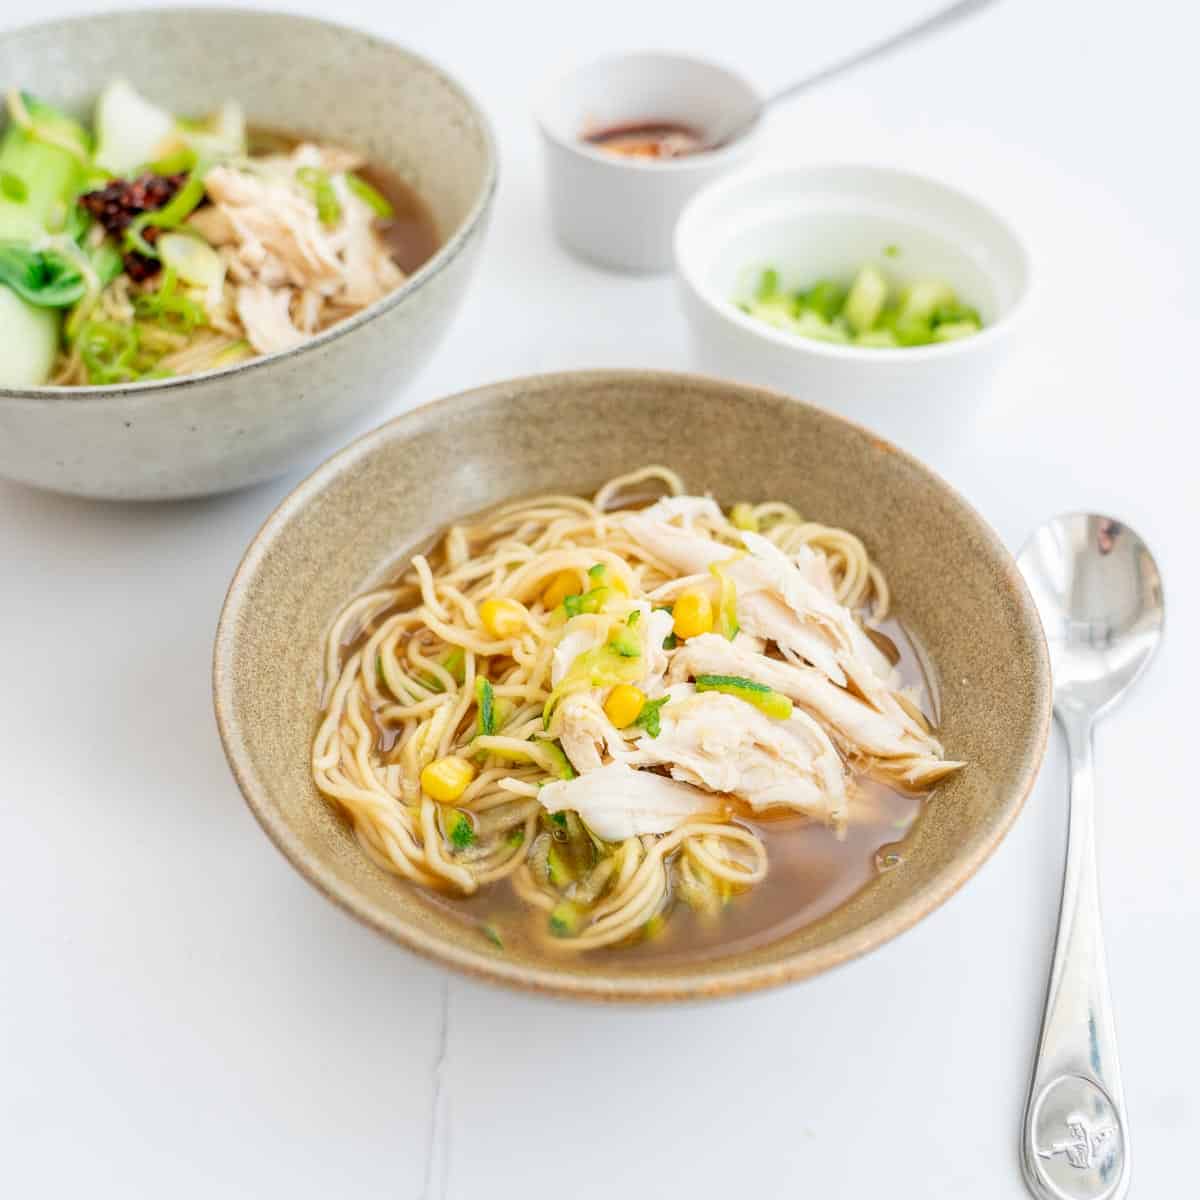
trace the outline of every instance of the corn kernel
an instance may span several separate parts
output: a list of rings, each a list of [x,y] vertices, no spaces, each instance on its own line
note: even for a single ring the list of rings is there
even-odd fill
[[[421,772],[420,779],[422,789],[437,801],[444,803],[451,803],[459,799],[475,776],[475,767],[463,757],[450,756],[430,762]]]
[[[604,704],[604,710],[610,721],[618,728],[624,728],[632,724],[639,716],[645,704],[646,696],[639,688],[626,684],[618,684],[612,688]]]
[[[541,599],[544,609],[549,612],[562,604],[566,596],[577,593],[580,589],[576,572],[569,570],[564,570],[557,573],[542,592]]]
[[[712,631],[714,622],[712,606],[709,597],[703,592],[690,590],[681,593],[674,603],[673,612],[673,631],[678,637],[685,638],[695,637]]]
[[[505,598],[493,598],[484,601],[480,606],[479,611],[480,618],[488,631],[494,636],[500,638],[514,637],[525,625],[527,611],[522,604],[514,600]]]

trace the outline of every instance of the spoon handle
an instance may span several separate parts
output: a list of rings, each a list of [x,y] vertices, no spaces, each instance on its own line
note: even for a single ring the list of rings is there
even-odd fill
[[[989,6],[996,0],[959,0],[912,26],[906,28],[892,36],[836,61],[816,73],[771,94],[763,102],[764,107],[800,94],[854,68],[898,50],[929,35],[947,28]]]
[[[1121,1200],[1129,1182],[1130,1146],[1106,969],[1098,894],[1094,830],[1094,794],[1091,720],[1086,713],[1061,710],[1057,713],[1066,733],[1070,759],[1070,810],[1066,865],[1057,939],[1040,1039],[1022,1131],[1021,1160],[1028,1189],[1040,1200]]]

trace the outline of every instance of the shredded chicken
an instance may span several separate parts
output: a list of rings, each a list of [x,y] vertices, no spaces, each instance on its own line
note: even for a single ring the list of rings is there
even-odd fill
[[[673,655],[667,680],[676,683],[708,673],[746,678],[786,695],[831,730],[847,756],[862,756],[882,774],[910,786],[928,786],[964,765],[941,759],[941,746],[908,711],[900,721],[892,712],[882,712],[831,682],[815,668],[778,661],[752,649],[739,637],[732,642],[711,633],[690,640]]]
[[[669,833],[689,818],[705,814],[719,815],[724,808],[713,795],[648,771],[637,771],[622,763],[614,762],[568,781],[546,784],[538,791],[538,800],[549,813],[573,809],[595,834],[606,841],[616,842],[640,835]]]
[[[574,768],[581,774],[600,769],[605,751],[614,760],[627,762],[630,752],[629,743],[604,712],[599,690],[571,694],[562,701],[556,714],[555,723],[563,750]]]
[[[251,343],[261,354],[286,347],[372,303],[397,287],[405,279],[376,230],[374,210],[347,186],[343,172],[361,164],[359,157],[334,148],[303,144],[290,155],[255,160],[253,167],[218,165],[205,175],[205,189],[211,204],[194,212],[188,222],[221,252],[231,280],[239,285],[237,307]],[[336,221],[323,225],[311,195],[297,179],[298,168],[313,167],[332,172],[330,182],[337,199]],[[276,293],[268,305],[262,288]]]
[[[737,589],[737,618],[745,635],[774,643],[785,658],[796,666],[812,665],[839,689],[851,685],[869,704],[915,738],[923,736],[924,728],[904,699],[896,695],[899,683],[894,669],[848,609],[836,601],[826,567],[810,549],[791,559],[771,541],[750,531],[736,531],[746,550],[741,555],[703,532],[670,523],[669,519],[682,515],[685,523],[698,512],[710,518],[709,501],[679,496],[623,518],[625,527],[638,543],[675,570],[698,576],[720,562]]]
[[[288,349],[304,341],[306,336],[291,322],[290,307],[293,293],[291,288],[274,288],[260,282],[240,284],[237,291],[236,311],[246,330],[247,338],[259,353],[265,354]]]
[[[675,779],[741,798],[756,811],[777,807],[791,808],[837,826],[844,822],[847,811],[845,772],[837,750],[821,726],[806,713],[796,709],[788,720],[774,721],[737,697],[714,692],[697,693],[685,684],[670,689],[671,698],[660,714],[661,728],[658,737],[641,736],[630,765],[666,766]]]

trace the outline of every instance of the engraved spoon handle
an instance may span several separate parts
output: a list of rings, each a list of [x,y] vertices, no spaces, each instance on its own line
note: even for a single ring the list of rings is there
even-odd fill
[[[1098,892],[1094,834],[1094,797],[1091,720],[1087,712],[1059,708],[1057,715],[1065,731],[1070,757],[1070,809],[1067,857],[1057,939],[1042,1027],[1022,1131],[1022,1165],[1028,1188],[1040,1200],[1120,1200],[1128,1190],[1130,1147],[1105,962]]]

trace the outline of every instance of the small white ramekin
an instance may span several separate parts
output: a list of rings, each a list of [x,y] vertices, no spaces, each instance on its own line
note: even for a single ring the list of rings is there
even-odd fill
[[[605,266],[637,272],[661,271],[671,267],[673,230],[685,205],[698,190],[738,164],[749,150],[753,126],[735,140],[715,150],[664,160],[642,160],[613,154],[585,142],[584,137],[606,128],[633,123],[679,123],[704,136],[713,136],[760,102],[750,85],[722,67],[685,56],[648,52],[601,58],[568,74],[549,88],[535,114],[542,134],[551,223],[558,238],[572,252]]]
[[[689,203],[675,231],[675,263],[698,366],[709,373],[779,388],[852,418],[911,448],[925,448],[931,429],[942,434],[961,424],[987,392],[992,373],[1007,350],[1031,289],[1032,271],[1027,249],[1007,223],[982,202],[932,178],[897,169],[858,165],[804,165],[756,169],[713,184]],[[762,268],[775,267],[789,290],[832,276],[846,280],[867,261],[878,264],[900,284],[919,278],[943,279],[980,312],[985,326],[980,334],[939,345],[892,349],[833,344],[801,337],[758,320],[737,307]]]

